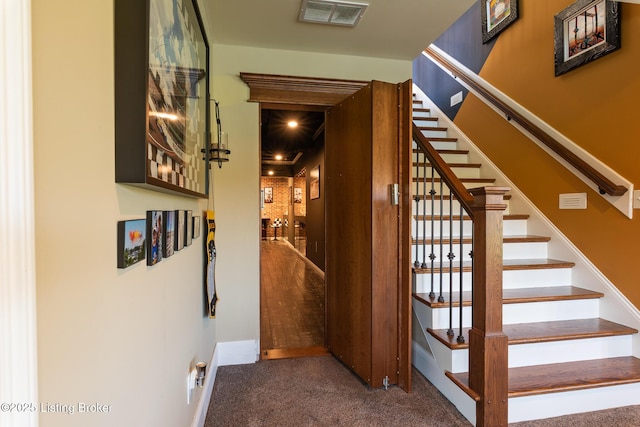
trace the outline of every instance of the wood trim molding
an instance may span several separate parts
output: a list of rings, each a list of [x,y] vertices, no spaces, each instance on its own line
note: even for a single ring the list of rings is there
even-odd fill
[[[248,73],[241,72],[240,77],[250,88],[249,102],[259,102],[315,105],[328,107],[336,104],[370,83],[366,81],[335,79],[290,76]]]

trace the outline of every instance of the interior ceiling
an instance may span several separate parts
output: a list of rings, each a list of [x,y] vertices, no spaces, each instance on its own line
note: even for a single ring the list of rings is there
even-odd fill
[[[263,48],[370,57],[411,61],[478,0],[356,0],[370,4],[356,28],[348,27],[298,22],[302,0],[200,0],[201,9],[214,34],[208,34],[209,44],[234,45]],[[291,176],[292,166],[285,164],[277,167],[268,163],[277,150],[289,158],[313,144],[312,137],[324,119],[323,113],[313,112],[297,112],[301,125],[294,133],[282,126],[282,120],[293,113],[286,110],[263,110],[261,136],[263,156],[263,170],[273,169],[276,175]]]
[[[323,143],[322,128],[324,121],[324,111],[301,111],[266,109],[262,109],[261,116],[261,152],[263,175],[266,175],[269,170],[273,171],[275,176],[292,176],[297,173],[299,168],[294,167],[295,163],[308,150],[313,150]],[[290,128],[287,123],[294,119],[299,125],[294,128]],[[281,155],[283,160],[276,160],[275,155]]]

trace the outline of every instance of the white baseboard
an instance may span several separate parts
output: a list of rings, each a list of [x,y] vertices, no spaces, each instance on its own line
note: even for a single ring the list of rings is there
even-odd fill
[[[258,345],[256,340],[247,340],[245,341],[225,342],[217,343],[207,370],[207,375],[205,379],[191,426],[192,427],[203,427],[204,425],[212,394],[215,382],[218,367],[229,365],[248,364],[255,363],[258,359]]]

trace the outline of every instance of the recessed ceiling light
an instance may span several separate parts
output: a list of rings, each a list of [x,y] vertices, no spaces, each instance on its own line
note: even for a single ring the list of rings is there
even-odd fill
[[[282,160],[283,158],[283,156],[279,154],[275,156],[275,159],[278,160]]]
[[[292,120],[288,122],[288,126],[291,128],[296,128],[298,126],[298,122],[294,120]]]
[[[303,0],[299,16],[299,21],[304,22],[327,24],[346,26],[355,26],[363,16],[368,5],[367,3],[329,0]]]
[[[268,173],[268,175],[274,175],[274,171],[273,170],[269,170]]]

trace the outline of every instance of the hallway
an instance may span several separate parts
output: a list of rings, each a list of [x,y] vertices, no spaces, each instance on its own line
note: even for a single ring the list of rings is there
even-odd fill
[[[325,339],[325,300],[324,277],[322,271],[301,255],[286,241],[263,240],[261,244],[261,359],[273,359],[326,354]]]

